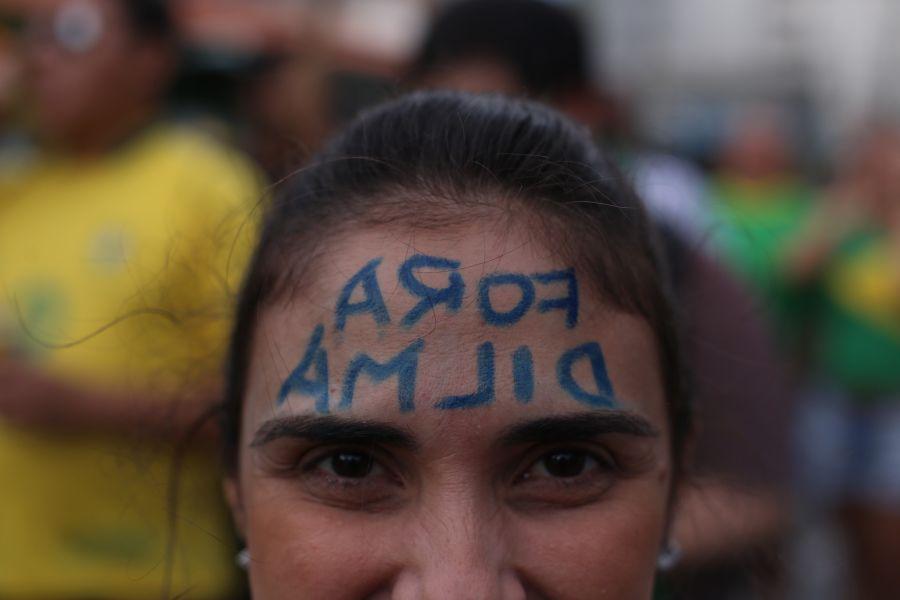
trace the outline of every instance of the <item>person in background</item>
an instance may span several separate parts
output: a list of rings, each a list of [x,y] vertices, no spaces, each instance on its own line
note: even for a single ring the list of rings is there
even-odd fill
[[[220,503],[218,463],[210,451],[187,442],[208,435],[200,424],[219,396],[218,366],[228,327],[232,290],[252,240],[251,208],[261,197],[256,170],[241,156],[200,133],[169,124],[161,118],[167,89],[177,65],[174,30],[166,3],[152,0],[53,0],[31,9],[22,39],[29,124],[37,150],[0,164],[0,490],[0,598],[229,598],[235,591],[232,533]]]
[[[900,432],[900,195],[900,128],[887,123],[867,136],[848,168],[824,196],[806,226],[787,249],[783,273],[790,283],[815,295],[814,331],[809,348],[813,387],[801,412],[800,435],[801,460],[799,466],[804,491],[811,501],[832,511],[845,533],[852,561],[852,579],[858,597],[873,600],[895,598],[900,585]]]
[[[763,320],[749,294],[726,271],[702,252],[681,225],[668,219],[671,211],[654,211],[659,205],[701,206],[697,197],[655,199],[651,192],[671,187],[652,177],[655,184],[643,190],[644,200],[663,232],[685,334],[685,355],[694,377],[694,398],[699,426],[695,459],[688,467],[696,484],[683,489],[673,538],[682,547],[682,573],[686,578],[679,587],[692,598],[727,598],[727,590],[747,585],[746,561],[769,560],[771,544],[780,540],[788,513],[784,499],[788,492],[791,405],[785,376]],[[544,101],[591,128],[601,137],[618,129],[612,104],[589,80],[585,39],[576,18],[561,7],[537,0],[467,0],[451,3],[435,17],[410,67],[410,83],[415,86],[522,95]]]
[[[270,64],[247,78],[247,83],[241,91],[240,98],[242,113],[248,124],[244,142],[247,149],[273,180],[280,180],[298,164],[297,157],[301,158],[300,165],[321,145],[331,127],[329,108],[330,99],[327,87],[327,70],[314,51],[304,52],[297,51],[273,58]]]
[[[22,67],[20,55],[17,51],[17,43],[22,23],[16,12],[7,7],[0,7],[0,159],[9,152],[17,152],[25,141],[15,127],[21,88],[21,77]]]
[[[511,95],[523,95],[547,103],[587,126],[616,156],[649,209],[687,240],[698,242],[708,236],[710,221],[703,200],[703,176],[694,166],[673,155],[650,151],[635,145],[627,107],[593,82],[588,41],[575,15],[561,7],[545,1],[464,0],[452,3],[434,19],[409,69],[409,78],[418,85],[478,92],[488,90]]]
[[[795,356],[800,351],[808,307],[803,294],[799,294],[784,278],[782,266],[786,249],[808,221],[813,208],[814,188],[798,174],[788,133],[790,129],[784,119],[774,108],[758,108],[740,111],[734,118],[720,154],[719,166],[709,185],[709,205],[714,213],[711,240],[714,251],[756,294],[761,307],[766,311],[785,353]],[[799,363],[793,370],[798,374],[801,369]]]
[[[329,36],[324,33],[320,13],[326,5],[310,8],[309,3],[246,0],[237,2],[184,2],[179,7],[179,22],[185,42],[191,52],[190,66],[181,73],[175,99],[199,101],[203,114],[211,104],[218,105],[220,116],[225,116],[238,144],[245,150],[273,181],[280,181],[317,149],[333,126],[334,100],[331,93],[329,80],[333,73],[327,49]]]
[[[0,11],[0,132],[5,129],[11,117],[10,112],[12,108],[17,87],[19,71],[19,65],[16,59],[14,50],[16,21],[12,16]]]

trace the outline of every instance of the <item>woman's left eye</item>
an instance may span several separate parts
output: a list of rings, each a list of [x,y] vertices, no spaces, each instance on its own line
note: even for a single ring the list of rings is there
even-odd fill
[[[575,479],[598,470],[609,470],[612,466],[609,460],[602,464],[600,460],[587,451],[579,449],[557,449],[542,455],[523,473],[520,479],[526,481],[540,478],[547,479],[568,480]]]
[[[559,450],[544,456],[535,463],[534,470],[537,475],[557,478],[571,478],[579,476],[589,469],[596,468],[598,465],[596,460],[583,451],[571,450]]]
[[[575,506],[590,502],[598,498],[616,482],[618,470],[614,459],[607,453],[578,448],[559,448],[544,452],[531,461],[525,470],[520,472],[513,483],[512,500],[524,506],[540,505],[557,506]]]

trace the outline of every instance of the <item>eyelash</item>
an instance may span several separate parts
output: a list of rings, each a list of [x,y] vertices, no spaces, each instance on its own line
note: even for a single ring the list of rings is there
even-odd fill
[[[529,474],[534,470],[542,466],[546,474],[544,478],[549,479],[564,485],[568,485],[584,477],[584,472],[589,470],[601,470],[605,473],[615,472],[619,471],[619,467],[611,453],[605,450],[588,449],[577,446],[562,446],[549,449],[543,448],[533,453],[534,459],[528,461],[528,467],[516,478],[515,482],[527,484],[532,478]],[[590,461],[594,463],[593,469],[585,467],[577,474],[570,476],[555,476],[550,473],[546,461],[552,457],[566,454],[574,455],[586,461]]]
[[[610,477],[616,476],[621,470],[612,453],[605,449],[590,449],[571,445],[565,446],[536,448],[530,452],[522,463],[527,466],[523,469],[517,469],[511,484],[524,494],[559,491],[567,491],[576,493],[580,490],[592,490],[602,483],[605,490],[610,484]],[[370,449],[351,446],[325,448],[300,459],[293,470],[298,472],[312,484],[322,484],[325,495],[339,494],[343,491],[358,491],[365,494],[367,487],[374,494],[383,482],[378,479],[387,478],[392,488],[403,487],[403,478],[392,468],[385,464],[386,460]],[[332,461],[342,455],[361,456],[370,463],[360,477],[351,477],[335,473],[333,464],[328,465],[326,461]],[[562,455],[571,455],[581,462],[578,472],[570,476],[554,476],[547,461]],[[535,470],[544,472],[536,475]]]
[[[384,460],[379,458],[371,449],[348,446],[325,448],[313,453],[308,457],[302,457],[294,469],[304,475],[320,476],[344,487],[350,487],[359,486],[363,480],[370,478],[372,470],[381,471],[385,474],[391,474],[391,470],[383,464]],[[347,455],[362,455],[367,458],[371,465],[370,469],[365,476],[357,478],[342,476],[334,472],[324,469],[322,465],[328,460],[332,460],[342,454]]]

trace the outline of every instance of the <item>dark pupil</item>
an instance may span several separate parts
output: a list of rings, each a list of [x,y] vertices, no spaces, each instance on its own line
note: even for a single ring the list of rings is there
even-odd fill
[[[562,478],[573,477],[581,474],[584,468],[586,460],[586,456],[583,452],[561,451],[549,455],[544,459],[546,468],[548,473],[553,476]]]
[[[339,452],[332,457],[332,467],[335,473],[339,476],[349,478],[362,478],[370,473],[373,464],[371,456],[360,452]]]

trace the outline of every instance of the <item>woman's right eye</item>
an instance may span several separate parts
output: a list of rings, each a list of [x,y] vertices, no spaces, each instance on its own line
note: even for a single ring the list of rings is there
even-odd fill
[[[318,463],[320,468],[339,477],[351,479],[361,479],[371,474],[376,465],[374,458],[370,454],[360,451],[339,451],[327,456]]]
[[[308,493],[319,500],[339,507],[357,510],[377,510],[398,499],[403,486],[402,480],[372,451],[356,448],[337,448],[314,454],[298,466],[299,478]]]

